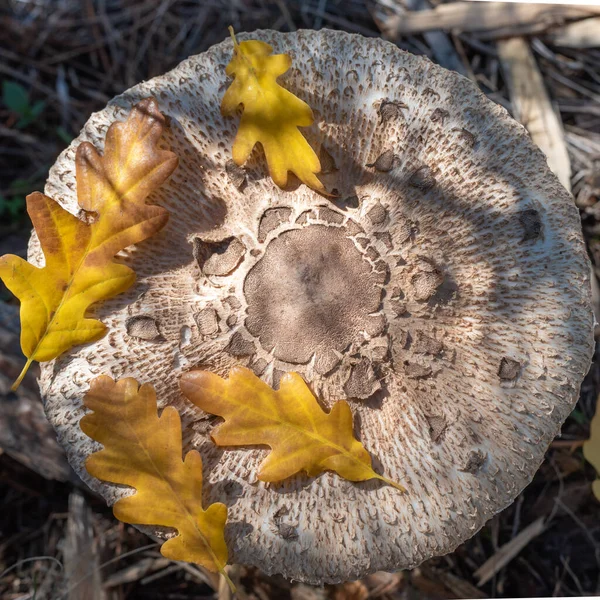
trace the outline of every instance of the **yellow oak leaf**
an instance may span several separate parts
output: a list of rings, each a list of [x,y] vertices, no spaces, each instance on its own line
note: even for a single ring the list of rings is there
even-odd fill
[[[14,255],[0,256],[0,276],[7,288],[21,300],[21,347],[28,361],[12,389],[19,385],[32,361],[48,361],[77,345],[97,340],[104,335],[106,328],[100,321],[86,316],[90,305],[123,292],[135,282],[135,273],[128,267],[112,260],[118,252],[155,234],[166,224],[169,215],[163,207],[146,204],[146,197],[169,177],[178,164],[175,154],[157,147],[166,122],[154,98],[147,98],[135,105],[126,121],[113,123],[108,129],[103,157],[86,141],[77,147],[75,160],[78,204],[81,208],[91,213],[91,223],[80,220],[44,194],[36,192],[27,196],[27,209],[45,257],[45,267],[39,268]]]
[[[227,380],[207,371],[194,371],[184,374],[180,381],[181,390],[190,401],[206,412],[223,417],[226,421],[211,432],[214,442],[220,446],[268,445],[272,450],[260,466],[258,479],[268,482],[278,482],[304,470],[311,477],[330,469],[349,481],[362,481],[376,478],[405,492],[402,486],[376,473],[372,468],[370,455],[360,442],[354,438],[351,409],[345,401],[338,401],[328,413],[324,412],[300,375],[289,372],[282,377],[279,390],[275,391],[247,368],[233,367]]]
[[[586,460],[594,466],[599,476],[592,484],[592,490],[597,499],[600,500],[600,404],[598,404],[595,415],[592,420],[590,426],[590,438],[583,444],[583,453]]]
[[[312,125],[314,118],[310,106],[277,83],[277,78],[289,69],[292,61],[289,55],[284,54],[272,55],[273,49],[269,44],[258,40],[237,42],[230,26],[234,47],[234,55],[226,69],[226,74],[235,78],[225,93],[221,105],[222,116],[232,116],[242,104],[243,111],[232,151],[233,160],[238,165],[245,164],[257,142],[262,145],[272,179],[280,187],[286,187],[289,171],[293,172],[303,183],[318,191],[324,192],[324,187],[315,174],[321,171],[320,159],[297,128]]]
[[[227,509],[223,503],[214,503],[205,510],[202,505],[202,458],[196,450],[189,451],[182,461],[182,435],[180,417],[175,407],[166,407],[158,417],[155,389],[149,384],[140,385],[134,378],[126,378],[116,382],[108,376],[101,376],[92,380],[90,389],[84,399],[84,405],[93,412],[84,416],[80,422],[81,431],[105,447],[87,458],[86,467],[89,474],[101,480],[133,487],[137,491],[132,495],[118,500],[113,507],[114,517],[126,523],[164,526],[175,528],[179,534],[163,543],[161,553],[169,559],[198,563],[213,572],[218,571],[229,581],[224,569],[229,557],[224,537]]]

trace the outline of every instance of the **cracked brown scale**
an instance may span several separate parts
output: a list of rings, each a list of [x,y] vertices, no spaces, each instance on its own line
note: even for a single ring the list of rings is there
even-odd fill
[[[285,207],[279,207],[275,208],[270,208],[266,210],[260,220],[258,231],[258,242],[264,242],[270,232],[276,229],[283,223],[289,220],[293,212],[291,208]]]
[[[225,169],[226,172],[233,185],[240,191],[245,187],[247,180],[247,176],[246,171],[243,167],[236,165],[234,161],[230,159],[226,162]]]
[[[470,131],[464,128],[453,128],[452,131],[456,133],[458,139],[466,145],[470,149],[474,148],[476,144],[476,136]]]
[[[449,116],[449,112],[447,110],[437,107],[432,112],[430,118],[431,122],[440,122],[443,124]]]
[[[511,358],[507,357],[503,357],[500,362],[498,370],[498,375],[501,380],[512,381],[516,379],[519,375],[521,371],[521,364],[517,361]]]
[[[407,110],[408,106],[403,102],[385,100],[382,101],[378,111],[380,119],[382,123],[386,123],[391,120],[401,118],[403,117],[403,110]]]
[[[128,336],[146,341],[156,342],[164,339],[161,334],[159,328],[158,321],[153,317],[139,315],[141,316],[133,316],[127,319],[125,323],[125,326]]]
[[[373,206],[368,212],[366,217],[375,225],[379,225],[384,223],[387,217],[388,213],[385,207],[379,202],[376,202]]]
[[[538,210],[530,208],[519,212],[518,215],[518,219],[523,231],[522,242],[535,241],[543,235],[543,221]]]
[[[149,200],[170,210],[164,232],[122,256],[135,261],[138,283],[129,291],[101,305],[99,312],[111,335],[70,352],[67,359],[41,365],[41,388],[47,414],[76,471],[111,504],[130,490],[92,480],[84,469],[85,458],[96,449],[78,428],[81,401],[91,378],[104,373],[154,383],[161,406],[175,405],[186,424],[202,418],[181,396],[177,379],[190,368],[205,368],[225,377],[233,365],[246,365],[275,388],[286,371],[299,372],[327,411],[338,399],[349,398],[357,436],[375,459],[377,471],[405,485],[409,495],[382,485],[348,483],[330,472],[314,478],[299,476],[275,486],[262,484],[255,476],[265,449],[214,449],[208,425],[185,432],[185,450],[200,449],[207,474],[206,501],[224,501],[230,510],[230,560],[317,585],[359,578],[375,570],[408,569],[437,554],[447,554],[519,494],[543,459],[547,445],[573,407],[594,348],[589,268],[576,208],[522,128],[469,81],[379,39],[323,30],[282,34],[263,30],[252,35],[293,56],[295,68],[285,75],[285,87],[309,101],[318,121],[309,131],[311,145],[321,152],[325,176],[339,195],[329,200],[302,185],[283,191],[270,182],[258,153],[242,168],[229,162],[236,123],[217,116],[232,50],[230,40],[188,60],[166,76],[140,84],[94,115],[53,167],[45,191],[76,215],[75,147],[87,140],[102,148],[106,128],[141,98],[156,95],[163,114],[174,118],[162,141],[181,158],[177,171]],[[30,243],[29,260],[38,267],[44,259],[35,237]],[[232,480],[232,489],[207,483]],[[164,532],[148,526],[147,533],[164,537]],[[431,458],[423,460],[423,448],[431,448]],[[272,532],[273,514],[282,514]]]
[[[193,315],[195,321],[198,328],[199,333],[204,336],[211,336],[217,333],[219,329],[218,324],[218,312],[212,308],[203,308]]]
[[[398,161],[396,155],[392,149],[388,149],[383,152],[378,156],[374,162],[366,165],[367,167],[371,167],[380,172],[386,173],[392,170],[396,167]]]
[[[408,183],[411,186],[423,191],[429,190],[431,188],[435,185],[435,178],[432,170],[429,166],[425,165],[418,168],[410,177]]]
[[[442,440],[445,433],[448,427],[448,424],[445,417],[442,415],[431,415],[426,417],[429,426],[431,438],[434,443],[438,443]]]
[[[319,152],[319,160],[321,165],[321,169],[320,174],[329,174],[337,171],[335,160],[328,150],[322,145]]]

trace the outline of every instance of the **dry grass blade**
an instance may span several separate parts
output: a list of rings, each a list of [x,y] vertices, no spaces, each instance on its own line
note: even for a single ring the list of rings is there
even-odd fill
[[[508,84],[514,115],[529,131],[533,140],[545,154],[550,168],[557,176],[565,188],[570,189],[571,166],[561,123],[552,106],[537,64],[528,44],[523,38],[512,38],[498,42],[498,51]]]
[[[149,574],[167,567],[173,562],[166,558],[159,558],[149,557],[141,559],[134,564],[119,571],[108,577],[104,583],[105,588],[110,588],[117,587],[126,583],[138,581]]]
[[[478,569],[475,571],[474,575],[478,580],[478,586],[482,586],[504,567],[526,547],[528,543],[543,532],[545,528],[545,517],[540,517],[524,529],[508,543],[504,545]]]
[[[441,584],[454,595],[449,597],[476,599],[488,597],[485,593],[464,579],[442,569],[433,567],[427,562],[420,566],[423,576],[427,577],[430,581],[434,581]]]
[[[393,38],[400,35],[421,33],[438,29],[447,30],[456,30],[464,32],[483,31],[510,27],[517,28],[542,25],[547,27],[570,20],[574,20],[600,14],[600,7],[586,6],[575,6],[491,2],[453,2],[448,4],[442,4],[432,10],[390,17],[386,25],[386,34]]]

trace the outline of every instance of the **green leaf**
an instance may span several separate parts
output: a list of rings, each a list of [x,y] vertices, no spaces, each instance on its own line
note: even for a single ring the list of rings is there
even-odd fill
[[[17,220],[20,216],[24,214],[25,204],[25,198],[22,196],[15,196],[11,198],[7,198],[0,193],[0,216],[9,215],[13,221]]]
[[[64,127],[60,126],[58,126],[55,131],[58,137],[66,144],[70,144],[73,139],[73,137]]]
[[[575,408],[570,415],[570,417],[579,425],[583,425],[587,424],[587,419],[581,410]]]
[[[44,109],[46,105],[46,102],[42,100],[38,100],[32,105],[30,110],[30,114],[35,117],[38,117]]]
[[[2,96],[3,102],[10,110],[19,114],[23,114],[29,109],[29,94],[25,88],[17,82],[9,81],[3,81]]]

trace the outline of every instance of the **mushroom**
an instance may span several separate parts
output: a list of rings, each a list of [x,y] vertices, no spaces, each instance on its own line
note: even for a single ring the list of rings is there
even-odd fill
[[[262,30],[250,35],[292,55],[294,66],[282,79],[286,87],[312,106],[317,122],[305,132],[313,148],[323,147],[334,166],[320,177],[338,195],[330,200],[303,186],[281,191],[268,177],[259,152],[241,169],[229,161],[237,123],[218,114],[233,46],[229,40],[183,62],[171,72],[131,88],[89,119],[79,137],[59,156],[44,191],[76,214],[74,151],[84,139],[101,148],[107,127],[143,97],[154,96],[170,122],[166,142],[181,160],[177,172],[151,199],[171,211],[170,222],[159,236],[126,254],[139,276],[132,290],[96,308],[109,333],[102,339],[42,366],[40,383],[46,411],[77,473],[110,503],[131,491],[92,479],[84,469],[84,459],[98,447],[80,431],[81,401],[93,377],[103,374],[154,383],[161,407],[173,405],[182,413],[186,449],[199,448],[205,464],[206,500],[226,502],[231,518],[226,530],[231,560],[313,584],[341,582],[379,570],[412,568],[427,558],[450,552],[512,501],[531,480],[549,444],[572,409],[593,352],[593,328],[588,261],[573,200],[554,175],[524,129],[465,78],[381,40],[325,30],[285,34]],[[255,474],[265,449],[222,449],[210,444],[208,418],[181,395],[177,381],[188,369],[201,368],[226,376],[232,365],[246,365],[275,388],[284,372],[300,372],[327,409],[339,398],[349,398],[359,438],[387,475],[407,487],[407,495],[376,481],[350,483],[329,472],[313,479],[302,474],[279,484],[263,484]],[[42,255],[34,236],[29,259],[39,263]]]

